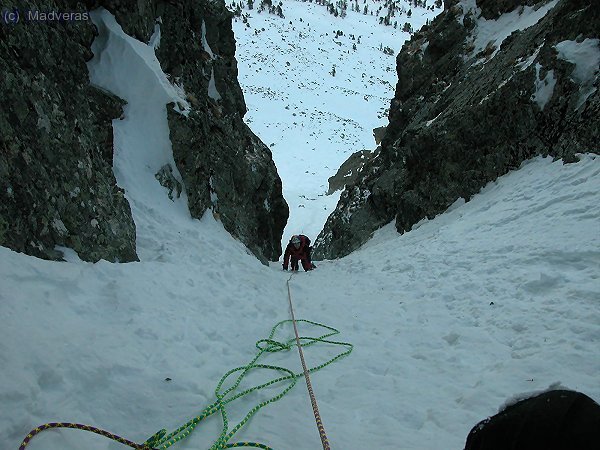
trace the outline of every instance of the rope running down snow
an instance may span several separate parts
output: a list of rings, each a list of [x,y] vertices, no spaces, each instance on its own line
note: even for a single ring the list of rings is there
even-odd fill
[[[28,434],[21,444],[18,450],[24,450],[34,436],[42,432],[42,431],[54,428],[66,428],[77,429],[98,434],[122,444],[138,450],[155,450],[147,444],[150,440],[143,444],[138,444],[122,437],[114,434],[102,429],[87,425],[75,423],[57,422],[49,423],[37,427]]]
[[[318,343],[330,344],[346,347],[346,349],[323,363],[307,370],[303,360],[304,376],[308,378],[308,372],[316,372],[352,352],[353,344],[327,339],[339,333],[337,329],[318,323],[303,319],[283,320],[273,327],[269,336],[256,342],[256,346],[259,351],[247,365],[230,370],[220,380],[215,391],[217,399],[214,403],[206,407],[199,415],[177,429],[170,433],[163,429],[154,434],[141,445],[102,429],[83,424],[60,422],[48,423],[34,428],[24,439],[18,450],[24,450],[33,437],[45,430],[56,428],[67,428],[78,429],[98,434],[138,450],[164,450],[189,436],[200,422],[214,414],[220,413],[223,423],[221,434],[211,447],[211,450],[216,450],[241,447],[253,447],[268,450],[274,450],[265,444],[254,442],[245,442],[227,443],[244,424],[263,407],[280,399],[295,386],[296,382],[303,374],[294,372],[284,367],[256,363],[263,354],[291,350],[294,340],[300,351],[302,346],[308,346]],[[291,383],[278,394],[252,408],[241,421],[230,430],[227,412],[225,406],[229,403],[248,394],[282,382]],[[249,388],[237,393],[234,392],[248,372],[255,369],[265,369],[277,372],[283,375],[257,386]],[[329,331],[318,337],[298,337],[296,322],[302,322],[318,327],[324,328]],[[280,343],[274,339],[277,329],[292,321],[296,333],[296,337]],[[223,386],[228,377],[239,372],[233,385],[222,392]],[[321,430],[323,425],[318,417],[317,423]],[[300,340],[308,342],[301,345]],[[308,380],[309,392],[312,390]]]
[[[324,450],[330,450],[330,445],[322,422],[317,403],[312,387],[309,375],[309,371],[306,365],[298,332],[291,296],[290,283],[293,273],[287,281],[287,287],[289,304],[292,321],[295,334],[296,342],[300,357],[304,375],[306,382],[316,423]]]

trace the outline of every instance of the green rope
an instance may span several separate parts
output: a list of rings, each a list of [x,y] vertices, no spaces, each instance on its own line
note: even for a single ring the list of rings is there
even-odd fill
[[[256,342],[258,353],[247,365],[230,370],[221,378],[215,390],[217,400],[203,410],[200,414],[172,432],[167,434],[167,430],[159,430],[143,444],[149,448],[164,450],[189,436],[201,421],[218,412],[221,416],[223,424],[222,430],[218,438],[210,448],[212,450],[241,447],[253,447],[268,450],[274,450],[264,444],[253,442],[246,442],[228,443],[235,433],[249,421],[261,408],[282,398],[294,387],[298,379],[303,376],[303,372],[295,373],[287,368],[257,363],[263,354],[290,350],[295,344],[295,337],[285,342],[275,341],[274,337],[278,328],[293,320],[285,320],[278,323],[273,327],[269,336]],[[281,382],[291,383],[278,394],[260,403],[249,411],[243,419],[230,430],[228,416],[225,406],[229,403],[244,396]],[[329,340],[327,339],[339,333],[337,329],[315,322],[307,320],[296,320],[296,324],[302,322],[323,328],[329,331],[319,337],[300,337],[301,347],[307,347],[319,343],[331,344],[345,347],[345,350],[323,363],[309,369],[309,372],[316,372],[352,352],[353,344]],[[263,384],[249,388],[238,393],[234,393],[246,375],[253,369],[266,369],[278,372],[282,375]],[[225,382],[232,374],[238,374],[236,379],[232,386],[221,392]]]

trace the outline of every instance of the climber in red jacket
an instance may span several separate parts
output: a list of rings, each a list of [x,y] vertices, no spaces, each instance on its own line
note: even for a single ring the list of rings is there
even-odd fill
[[[310,240],[307,236],[301,235],[293,235],[286,248],[284,255],[283,270],[288,270],[288,264],[291,257],[291,269],[296,272],[299,268],[298,263],[300,259],[303,268],[306,272],[317,267],[311,262],[311,253]]]

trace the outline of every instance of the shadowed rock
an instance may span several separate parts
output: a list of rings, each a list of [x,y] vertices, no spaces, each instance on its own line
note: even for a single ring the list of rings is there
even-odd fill
[[[569,45],[597,45],[600,27],[600,10],[592,0],[560,0],[534,25],[511,34],[503,41],[483,43],[475,39],[480,28],[495,24],[486,21],[507,12],[530,14],[545,10],[548,1],[537,1],[534,8],[527,8],[533,2],[522,0],[477,0],[477,9],[467,9],[466,2],[446,1],[447,9],[406,43],[397,57],[398,84],[390,107],[389,122],[379,152],[363,167],[360,177],[342,193],[339,203],[315,242],[315,258],[339,258],[358,248],[371,237],[375,230],[394,220],[400,234],[424,218],[434,218],[461,197],[468,200],[490,181],[520,166],[523,161],[537,155],[550,155],[568,162],[576,161],[576,152],[600,152],[598,72],[582,82],[578,69],[556,49],[561,42],[570,41]]]
[[[14,250],[47,259],[61,259],[62,253],[54,249],[57,245],[73,248],[83,260],[137,261],[135,246],[135,228],[129,205],[116,182],[112,169],[112,120],[121,115],[123,101],[90,86],[86,61],[92,58],[90,47],[96,29],[89,20],[68,23],[18,24],[0,26],[0,95],[2,102],[0,113],[0,244]],[[40,8],[74,10],[67,2],[34,2],[19,2],[23,10]]]
[[[35,23],[0,27],[0,95],[4,102],[0,114],[0,244],[15,250],[47,259],[62,259],[55,246],[72,247],[83,260],[137,261],[135,246],[135,227],[129,205],[112,172],[113,147],[112,120],[121,116],[123,101],[90,86],[86,62],[93,57],[90,47],[97,32],[91,21]],[[184,86],[192,107],[189,117],[174,113],[167,105],[175,161],[183,178],[193,217],[200,217],[210,207],[227,230],[245,244],[262,261],[277,259],[281,253],[280,240],[288,215],[288,208],[281,192],[281,183],[269,150],[242,121],[246,108],[238,80],[231,17],[224,4],[207,0],[141,0],[134,2],[119,0],[75,2],[45,0],[18,2],[22,10],[86,11],[101,6],[113,13],[125,32],[147,43],[161,17],[161,41],[157,56],[165,73]],[[177,195],[180,189],[167,167],[157,174],[157,181],[166,187],[165,195]]]

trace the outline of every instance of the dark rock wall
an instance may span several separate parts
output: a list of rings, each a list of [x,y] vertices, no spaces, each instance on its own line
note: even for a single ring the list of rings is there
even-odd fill
[[[112,120],[122,114],[122,101],[90,86],[86,62],[93,56],[89,48],[97,31],[91,21],[34,23],[23,23],[23,17],[19,24],[0,24],[0,94],[2,101],[0,112],[0,245],[47,259],[60,259],[62,255],[54,249],[56,245],[74,248],[84,260],[132,261],[137,259],[135,248],[135,227],[129,206],[112,173]],[[199,217],[210,207],[221,219],[226,229],[248,246],[261,260],[278,258],[281,253],[280,240],[289,211],[281,193],[281,184],[268,148],[241,122],[246,109],[238,81],[231,18],[223,3],[206,0],[139,0],[135,2],[120,0],[104,0],[80,2],[43,0],[34,2],[20,1],[12,5],[20,11],[87,11],[102,6],[112,12],[126,33],[146,43],[154,31],[156,18],[161,17],[161,46],[156,53],[166,74],[185,87],[192,109],[188,118],[170,111],[169,118],[174,156],[185,183],[193,216]],[[208,84],[214,72],[214,85],[221,96],[216,100],[208,97]],[[213,56],[207,54],[201,40],[203,21]]]
[[[55,250],[56,245],[71,247],[85,260],[133,261],[137,259],[135,248],[135,228],[128,203],[117,186],[112,170],[112,119],[121,115],[121,101],[90,86],[85,62],[93,56],[89,48],[94,38],[95,28],[90,22],[54,23],[23,23],[23,19],[15,25],[0,24],[0,97],[2,101],[0,111],[0,245],[46,259],[60,259],[63,255]],[[73,2],[34,2],[22,1],[12,5],[22,12],[31,9],[38,9],[42,3],[50,10],[88,11],[84,4]]]
[[[340,167],[336,173],[336,174],[329,178],[328,181],[329,188],[326,195],[330,195],[336,191],[343,189],[346,185],[354,182],[354,181],[359,175],[362,168],[370,158],[372,154],[372,152],[368,150],[362,150],[352,154]]]
[[[562,0],[536,25],[508,36],[499,49],[488,47],[474,56],[473,34],[476,30],[476,18],[454,1],[445,2],[450,7],[404,45],[397,59],[398,85],[390,107],[389,122],[380,150],[363,168],[361,176],[347,188],[315,243],[315,256],[329,258],[341,257],[360,247],[380,227],[394,219],[399,232],[405,232],[421,219],[435,217],[460,197],[468,199],[486,184],[520,165],[522,161],[536,155],[551,155],[572,163],[577,152],[600,151],[600,99],[597,74],[594,83],[596,90],[579,108],[580,85],[573,80],[574,65],[560,58],[554,45],[566,39],[581,42],[587,38],[598,39],[600,32],[600,8],[591,0]],[[533,4],[528,0],[477,0],[483,17],[495,18],[517,6]],[[551,98],[542,108],[535,99],[536,84],[543,83],[551,70],[556,83]]]
[[[268,147],[258,139],[242,120],[247,108],[237,78],[237,63],[235,59],[235,45],[230,14],[221,3],[203,1],[186,3],[167,9],[162,17],[162,39],[157,55],[164,70],[182,83],[192,107],[191,113],[186,117],[170,109],[168,114],[174,157],[187,189],[190,211],[194,217],[201,217],[208,208],[221,220],[226,230],[241,241],[262,261],[277,260],[281,253],[281,238],[288,216],[288,207],[282,195],[282,185]],[[214,87],[209,86],[213,78]]]
[[[87,9],[91,10],[102,7],[111,12],[125,33],[143,42],[148,42],[154,31],[156,22],[156,18],[160,17],[175,1],[151,0],[85,0]]]

